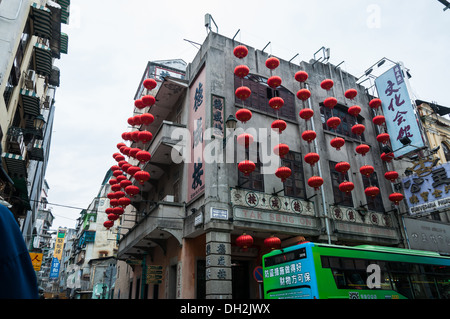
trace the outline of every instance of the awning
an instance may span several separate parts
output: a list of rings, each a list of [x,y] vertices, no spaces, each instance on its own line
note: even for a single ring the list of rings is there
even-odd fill
[[[2,158],[4,159],[9,175],[14,181],[15,184],[17,182],[13,179],[22,178],[26,178],[27,176],[27,170],[26,163],[23,157],[20,155],[8,153],[2,153]]]
[[[34,2],[31,4],[32,10],[31,9],[32,18],[33,22],[34,34],[42,38],[51,39],[52,31],[51,15],[53,15],[49,9]]]
[[[65,33],[61,32],[61,47],[60,52],[64,54],[67,54],[68,52],[68,35]]]
[[[61,7],[61,22],[67,24],[68,24],[70,12],[70,0],[57,0],[57,2]]]
[[[50,40],[50,47],[52,51],[52,56],[58,59],[60,58],[61,36],[61,6],[57,3],[51,0],[47,0],[47,6],[52,13],[51,17],[52,19],[52,36]]]
[[[40,113],[40,99],[33,90],[22,89],[20,92],[22,99],[24,109],[24,113],[35,117],[39,115]]]
[[[39,74],[45,76],[50,76],[52,68],[52,52],[50,48],[40,43],[36,43],[35,46],[36,71]]]

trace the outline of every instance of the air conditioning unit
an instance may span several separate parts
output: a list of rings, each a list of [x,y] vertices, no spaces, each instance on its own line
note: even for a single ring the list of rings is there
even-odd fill
[[[26,88],[30,90],[34,90],[36,77],[36,72],[33,70],[28,70],[27,74],[25,78],[25,84]]]

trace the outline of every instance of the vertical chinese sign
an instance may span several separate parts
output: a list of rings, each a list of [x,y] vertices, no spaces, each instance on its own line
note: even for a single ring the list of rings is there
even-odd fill
[[[188,183],[187,187],[188,191],[188,201],[192,201],[199,196],[204,193],[205,187],[205,177],[203,153],[204,147],[204,135],[206,119],[205,103],[205,70],[203,69],[198,75],[196,79],[190,88],[189,129],[191,136],[191,154],[190,161],[188,164]]]
[[[66,232],[66,231],[67,230],[59,228],[58,231],[56,239],[54,253],[53,255],[50,273],[49,279],[57,279],[59,275],[59,271],[61,262],[62,255],[64,247],[64,243]]]
[[[385,116],[387,129],[390,139],[393,151],[396,158],[416,150],[424,146],[424,143],[412,102],[409,95],[406,82],[399,64],[394,66],[376,79],[375,83],[379,97],[382,102],[383,112]],[[411,146],[404,146],[400,141],[403,137],[408,137],[411,141]]]

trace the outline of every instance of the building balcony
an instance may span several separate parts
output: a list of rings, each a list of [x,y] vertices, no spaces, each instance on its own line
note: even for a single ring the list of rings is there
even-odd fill
[[[44,159],[44,155],[43,140],[34,140],[32,144],[31,142],[28,146],[29,147],[28,152],[28,153],[30,160],[43,161]]]

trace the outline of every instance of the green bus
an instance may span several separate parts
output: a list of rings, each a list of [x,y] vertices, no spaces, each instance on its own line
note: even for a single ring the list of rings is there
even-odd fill
[[[387,247],[365,245],[352,247],[305,242],[300,244],[281,249],[274,250],[263,256],[263,286],[265,299],[331,299],[335,298],[356,299],[450,299],[450,257],[434,252]]]

